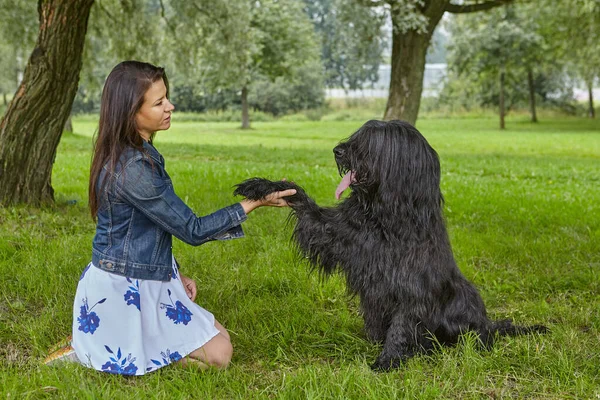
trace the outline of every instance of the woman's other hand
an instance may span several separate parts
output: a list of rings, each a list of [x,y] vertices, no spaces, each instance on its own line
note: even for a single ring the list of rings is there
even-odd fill
[[[185,290],[189,298],[193,301],[195,300],[197,292],[196,284],[194,280],[185,276],[180,274],[179,276]]]

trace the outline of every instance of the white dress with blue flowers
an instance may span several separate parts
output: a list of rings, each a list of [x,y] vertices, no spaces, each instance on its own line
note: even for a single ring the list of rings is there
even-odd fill
[[[173,277],[169,282],[132,279],[97,269],[90,263],[82,273],[75,296],[73,326],[72,345],[80,362],[96,370],[125,375],[143,375],[183,358],[191,352],[201,347],[220,332],[214,325],[215,320],[213,315],[189,299],[180,280],[177,266],[173,261]]]

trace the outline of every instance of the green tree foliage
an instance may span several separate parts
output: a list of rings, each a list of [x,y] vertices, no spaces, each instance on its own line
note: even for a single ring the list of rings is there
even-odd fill
[[[543,37],[535,31],[535,27],[522,8],[517,10],[516,6],[507,6],[467,18],[455,17],[450,25],[452,39],[449,49],[448,61],[450,72],[450,79],[462,80],[462,84],[449,84],[442,95],[446,101],[452,101],[453,96],[466,97],[478,100],[481,106],[498,105],[502,129],[506,110],[529,100],[528,73],[545,59],[547,47]],[[460,89],[467,91],[461,96]]]
[[[326,75],[325,82],[328,87],[339,87],[352,90],[360,89],[366,85],[375,83],[378,79],[378,69],[382,59],[382,53],[386,43],[382,28],[386,16],[383,10],[365,6],[354,1],[340,0],[304,0],[306,12],[313,23],[321,45],[321,59],[324,66]]]
[[[73,112],[97,112],[99,108],[100,96],[104,80],[108,74],[116,64],[124,60],[133,59],[150,62],[167,67],[169,74],[173,74],[174,65],[170,61],[175,51],[171,51],[173,40],[171,36],[166,33],[166,23],[161,17],[160,4],[154,0],[96,0],[91,12],[85,47],[82,74],[78,91],[73,107]]]
[[[507,110],[525,107],[532,98],[528,86],[529,74],[535,99],[545,105],[559,108],[570,113],[578,112],[573,97],[573,88],[577,83],[574,78],[578,78],[592,86],[600,68],[600,44],[598,39],[600,24],[593,22],[598,20],[600,8],[594,8],[599,3],[594,0],[568,0],[559,3],[543,0],[536,2],[520,2],[510,6],[469,17],[459,15],[449,20],[448,29],[452,35],[448,56],[449,74],[439,102],[448,108],[499,107],[499,73],[505,70],[505,101]]]
[[[38,31],[38,25],[37,6],[36,2],[29,0],[0,0],[0,93],[2,96],[1,102],[3,106],[7,105],[7,95],[13,94],[16,90],[24,71],[27,60],[32,50],[36,40]]]
[[[248,98],[249,108],[277,116],[307,110],[321,108],[325,103],[323,75],[319,65],[309,65],[299,68],[295,73],[295,77],[292,81],[287,77],[278,77],[273,80],[263,76],[260,76],[250,84]],[[181,84],[173,87],[171,96],[177,110],[181,111],[196,112],[212,111],[241,110],[241,99],[238,92],[234,89],[210,90],[206,88]]]
[[[569,75],[582,81],[588,90],[589,95],[588,112],[589,117],[595,117],[594,104],[592,89],[600,77],[600,0],[562,0],[558,2],[550,0],[540,0],[542,4],[536,15],[542,30],[543,35],[553,42],[552,51],[556,59],[564,63]]]
[[[230,1],[226,0],[196,0],[187,2],[172,1],[163,3],[165,18],[172,30],[196,43],[196,50],[177,61],[181,69],[194,64],[196,85],[211,92],[230,89],[239,90],[242,110],[242,128],[249,128],[248,104],[248,94],[253,82],[265,78],[273,81],[282,77],[291,82],[300,78],[299,71],[309,64],[319,71],[318,48],[312,25],[302,9],[302,2],[291,0]]]
[[[171,0],[98,0],[92,12],[86,47],[82,82],[74,106],[76,111],[90,112],[98,109],[103,80],[114,65],[124,59],[138,59],[155,63],[166,67],[170,79],[172,100],[178,110],[187,111],[222,110],[228,108],[243,109],[242,94],[246,94],[245,123],[249,124],[247,111],[249,107],[277,114],[296,110],[299,104],[314,108],[322,105],[324,88],[316,41],[312,26],[302,9],[302,3],[296,0],[237,1],[221,0],[217,1],[199,0],[182,2]],[[247,96],[257,86],[273,95],[278,92],[277,107],[267,107],[268,101],[262,101],[255,96]],[[316,93],[311,103],[301,100]],[[279,90],[274,85],[283,85]]]
[[[171,100],[175,107],[176,111],[191,112],[220,111],[225,111],[229,109],[234,105],[239,105],[239,96],[235,90],[230,89],[215,91],[206,91],[194,86],[181,84],[176,86],[171,86]]]
[[[295,78],[291,80],[283,76],[278,77],[274,80],[267,79],[263,78],[256,81],[252,84],[249,96],[249,105],[254,109],[272,114],[276,116],[292,112],[322,107],[325,102],[323,76],[319,63],[315,62],[295,71]]]

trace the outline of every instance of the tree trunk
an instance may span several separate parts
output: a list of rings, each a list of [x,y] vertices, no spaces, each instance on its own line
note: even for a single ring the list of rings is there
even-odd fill
[[[5,106],[9,105],[8,104],[7,98],[7,94],[5,93],[3,93],[3,101]]]
[[[72,118],[70,114],[67,120],[63,129],[63,131],[71,132],[72,133],[73,131]]]
[[[249,129],[250,127],[249,113],[248,106],[248,102],[247,97],[248,93],[247,86],[244,86],[242,89],[241,99],[242,103],[242,124],[241,128],[244,129]]]
[[[593,119],[595,118],[594,100],[593,95],[593,81],[588,83],[589,108],[588,113],[589,117]]]
[[[413,31],[402,34],[393,33],[391,76],[389,92],[384,118],[386,120],[398,119],[406,121],[414,125],[417,119],[422,94],[425,65],[425,58],[429,41],[429,37]]]
[[[448,0],[432,0],[426,3],[424,14],[428,19],[428,25],[425,33],[420,33],[414,30],[410,30],[404,33],[397,28],[400,15],[392,12],[392,22],[393,26],[392,41],[391,72],[389,91],[384,120],[398,119],[406,121],[414,125],[417,119],[422,94],[427,50],[434,31],[445,11]]]
[[[51,174],[58,144],[76,93],[82,62],[82,54],[89,15],[93,0],[39,0],[38,5],[40,24],[37,42],[27,64],[22,81],[4,116],[0,122],[0,205],[23,202],[35,205],[53,201],[53,190],[51,184]]]
[[[503,68],[500,73],[500,84],[499,103],[500,125],[500,129],[505,129],[505,95],[504,91],[505,79],[505,72]]]
[[[534,86],[533,73],[531,68],[528,68],[528,78],[529,94],[530,100],[531,120],[532,122],[537,123],[538,121],[536,112],[535,93]]]

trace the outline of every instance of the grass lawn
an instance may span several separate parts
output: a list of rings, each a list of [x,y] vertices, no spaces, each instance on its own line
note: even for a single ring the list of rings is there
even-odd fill
[[[464,274],[478,286],[492,318],[513,318],[519,324],[542,323],[552,328],[548,335],[500,339],[492,351],[479,353],[471,336],[457,346],[409,360],[401,369],[388,373],[373,373],[369,367],[381,348],[365,340],[357,300],[347,297],[341,277],[321,281],[292,250],[286,209],[258,209],[244,225],[246,239],[208,244],[195,248],[176,241],[173,247],[184,272],[198,281],[198,301],[230,330],[235,351],[233,362],[228,370],[199,372],[170,366],[143,377],[128,378],[96,372],[77,365],[47,367],[40,364],[49,347],[70,333],[73,298],[79,275],[90,259],[94,225],[88,213],[86,196],[94,118],[84,117],[73,120],[75,133],[63,135],[53,171],[56,205],[39,210],[20,206],[0,209],[0,398],[138,399],[231,398],[385,399],[482,398],[537,398],[541,399],[600,398],[600,122],[571,118],[549,118],[535,125],[518,116],[508,120],[506,132],[498,131],[496,118],[420,119],[418,127],[440,154],[447,224],[457,262]],[[339,179],[330,149],[360,126],[365,120],[307,122],[289,121],[254,123],[252,131],[239,131],[237,123],[178,122],[175,113],[172,130],[157,134],[156,146],[164,155],[177,193],[200,215],[235,202],[232,185],[252,176],[292,179],[303,186],[321,205],[335,205],[334,191]]]

